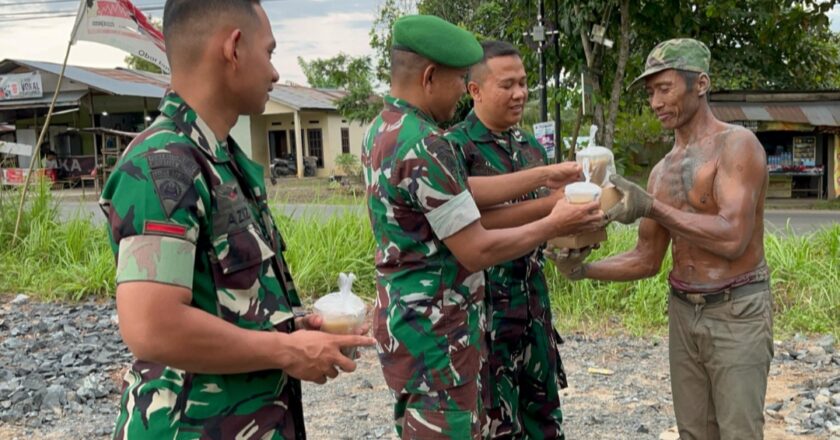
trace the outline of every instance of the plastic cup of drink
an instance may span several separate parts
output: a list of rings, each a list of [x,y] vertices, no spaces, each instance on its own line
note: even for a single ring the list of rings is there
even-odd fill
[[[598,200],[602,191],[601,187],[593,183],[587,182],[576,182],[565,186],[565,195],[570,204],[585,204]]]

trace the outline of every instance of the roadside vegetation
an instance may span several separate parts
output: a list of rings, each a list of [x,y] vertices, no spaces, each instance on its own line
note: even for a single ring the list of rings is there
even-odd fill
[[[112,296],[114,291],[114,264],[105,228],[95,226],[85,217],[60,223],[55,202],[46,186],[35,186],[27,202],[19,239],[13,244],[12,236],[19,192],[12,190],[0,190],[0,293],[11,294],[24,293],[45,300],[71,301]],[[840,334],[840,224],[809,235],[768,234],[765,241],[767,260],[772,269],[776,331],[780,336],[796,332]],[[364,213],[353,212],[324,219],[314,215],[295,220],[285,217],[277,217],[288,247],[286,255],[302,298],[308,302],[337,289],[338,272],[354,272],[357,276],[353,291],[366,298],[373,299],[375,292],[373,260],[374,244],[367,217]],[[546,268],[557,324],[563,331],[629,331],[635,334],[665,333],[666,329],[666,290],[667,270],[663,270],[657,277],[630,283],[569,282],[562,278],[549,262]],[[636,241],[636,229],[620,226],[610,228],[610,238],[591,258],[600,259],[632,248]],[[662,267],[668,269],[671,263],[669,256]]]

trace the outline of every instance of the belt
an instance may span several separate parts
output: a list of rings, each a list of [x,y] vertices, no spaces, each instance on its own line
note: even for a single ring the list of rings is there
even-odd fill
[[[683,301],[690,304],[697,305],[709,305],[724,302],[762,292],[767,290],[769,284],[765,281],[761,281],[732,288],[728,288],[718,292],[710,293],[694,293],[682,291],[671,286],[671,294]]]

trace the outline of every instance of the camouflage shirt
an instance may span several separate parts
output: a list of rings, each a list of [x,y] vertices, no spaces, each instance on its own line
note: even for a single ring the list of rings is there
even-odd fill
[[[482,337],[485,327],[483,308],[484,278],[482,272],[472,273],[463,267],[442,241],[480,219],[480,214],[468,190],[466,175],[450,143],[441,137],[442,133],[432,118],[407,102],[388,96],[383,110],[370,127],[364,139],[363,158],[367,188],[367,203],[376,245],[377,298],[374,319],[374,332],[385,378],[391,389],[399,393],[423,393],[455,387],[476,379],[484,349]]]
[[[549,164],[546,152],[533,135],[515,127],[501,133],[494,133],[483,124],[472,110],[465,119],[447,132],[446,137],[458,149],[469,176],[493,176],[511,173]],[[544,264],[541,247],[527,255],[485,270],[487,281],[487,293],[492,296],[525,294],[534,290],[529,287],[535,277],[541,277]],[[517,304],[501,304],[494,308],[494,312],[499,311],[512,318],[528,319],[528,307],[509,307]],[[514,203],[538,198],[544,194],[536,190],[508,203]]]
[[[110,243],[117,259],[117,283],[144,281],[184,287],[192,291],[192,306],[240,327],[253,330],[289,332],[293,330],[292,307],[300,304],[283,256],[284,245],[267,205],[262,167],[246,157],[231,138],[219,142],[209,128],[179,96],[169,92],[160,103],[161,116],[131,143],[104,187],[100,203],[108,218]],[[115,438],[232,438],[247,434],[255,438],[304,438],[299,383],[279,370],[227,375],[199,374],[138,360],[126,374]]]

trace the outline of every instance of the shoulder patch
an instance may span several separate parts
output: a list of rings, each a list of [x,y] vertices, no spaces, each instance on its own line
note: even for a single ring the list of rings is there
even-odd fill
[[[187,228],[184,226],[172,223],[152,221],[146,220],[143,231],[144,235],[160,235],[183,239],[187,239]]]
[[[170,153],[150,153],[147,158],[155,188],[166,216],[170,217],[185,195],[193,186],[195,177],[199,172],[199,166],[195,161],[187,157]]]

